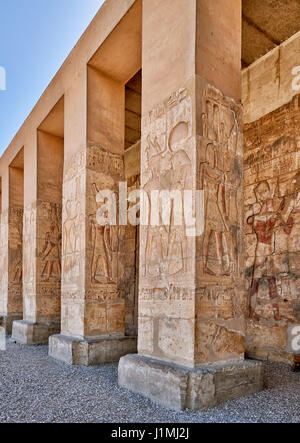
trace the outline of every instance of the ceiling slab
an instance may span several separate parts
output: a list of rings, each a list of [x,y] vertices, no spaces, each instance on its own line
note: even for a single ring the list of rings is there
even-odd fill
[[[288,39],[300,30],[300,0],[243,0],[243,30],[242,43],[242,66],[246,67],[264,55],[268,52]]]
[[[24,168],[24,148],[22,148],[11,163],[10,166],[10,167],[23,170]]]
[[[57,137],[64,138],[64,98],[63,96],[50,112],[46,118],[41,124],[38,129],[42,131],[50,134]]]

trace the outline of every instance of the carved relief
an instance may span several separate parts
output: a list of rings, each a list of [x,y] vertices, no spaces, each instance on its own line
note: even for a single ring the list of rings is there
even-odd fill
[[[151,191],[191,191],[204,190],[205,218],[204,234],[195,239],[186,235],[185,219],[182,226],[177,226],[172,217],[176,209],[172,200],[168,223],[164,224],[165,208],[160,206],[157,226],[142,227],[141,250],[141,270],[139,300],[140,319],[149,325],[147,337],[142,337],[142,349],[158,358],[184,362],[191,361],[198,364],[243,357],[245,337],[245,296],[243,286],[243,252],[242,248],[243,214],[240,203],[243,192],[243,174],[242,170],[243,152],[241,106],[209,85],[203,92],[201,105],[202,113],[202,136],[196,138],[196,128],[192,127],[195,120],[192,95],[187,88],[179,91],[143,118],[142,164],[142,187],[147,193],[152,211]]]
[[[10,267],[12,274],[12,282],[20,286],[22,282],[22,249],[23,245],[22,241],[23,227],[23,210],[18,210],[10,209],[10,238],[11,236],[10,245]]]
[[[246,273],[249,298],[249,313],[251,320],[249,327],[249,333],[254,334],[249,343],[258,341],[257,346],[264,347],[264,343],[271,342],[274,336],[273,348],[277,347],[276,334],[279,327],[283,330],[297,321],[294,308],[299,300],[300,274],[299,270],[300,196],[299,150],[300,148],[298,130],[300,119],[299,110],[290,103],[252,124],[246,125],[246,144],[245,167],[246,191],[246,244],[247,268]],[[261,339],[256,335],[258,331],[262,331]],[[263,336],[267,330],[269,337]]]
[[[64,249],[63,253],[65,258],[64,269],[65,275],[68,276],[71,271],[75,266],[76,261],[74,255],[78,252],[77,247],[77,240],[76,232],[80,213],[79,208],[79,204],[77,204],[75,208],[71,201],[67,200],[65,207],[65,212],[66,216],[63,225],[64,245]],[[72,209],[76,209],[73,212]]]
[[[9,312],[22,312],[22,262],[23,250],[22,252],[23,245],[22,241],[23,227],[23,209],[19,208],[10,208],[9,213],[9,230],[8,234],[9,236],[8,275],[8,308]]]
[[[228,216],[226,211],[225,190],[225,174],[217,168],[217,155],[213,144],[208,144],[206,148],[206,162],[200,165],[200,179],[202,182],[199,188],[205,192],[205,230],[203,242],[203,254],[205,258],[205,273],[212,275],[230,275],[230,267],[229,250],[227,242],[226,233],[230,233],[227,222]]]
[[[36,233],[36,206],[31,205],[24,209],[23,237],[24,244],[23,251],[24,256],[23,259],[23,277],[24,289],[26,293],[34,293],[35,264],[35,255]]]
[[[247,224],[252,227],[252,231],[256,237],[256,244],[254,252],[254,260],[251,285],[250,290],[250,317],[254,320],[260,321],[260,318],[271,319],[278,321],[282,320],[280,313],[280,304],[282,297],[289,298],[289,291],[285,282],[292,277],[298,278],[297,271],[298,265],[294,271],[292,261],[296,258],[291,254],[293,246],[295,233],[299,239],[298,224],[294,224],[300,211],[299,202],[299,173],[297,173],[293,180],[294,184],[294,193],[284,197],[279,198],[279,181],[273,194],[272,190],[268,181],[261,182],[255,187],[256,202],[252,207],[253,214],[247,218]],[[271,304],[266,304],[266,300],[270,300]],[[285,285],[285,291],[282,290]]]
[[[84,292],[85,234],[85,195],[86,159],[87,153],[85,147],[74,155],[65,166],[64,171],[63,194],[62,221],[62,261],[63,277],[62,281],[63,297],[68,298],[72,298],[75,293],[77,298],[80,298]]]
[[[110,152],[105,150],[98,146],[93,144],[87,148],[87,162],[86,167],[91,170],[98,171],[104,174],[123,177],[124,173],[124,160],[122,156]]]
[[[143,143],[143,188],[147,193],[151,203],[151,191],[155,190],[162,191],[181,191],[193,189],[192,168],[192,161],[194,153],[194,143],[192,137],[192,110],[191,97],[186,89],[182,89],[174,94],[163,104],[144,118],[144,131],[147,135]],[[174,224],[174,217],[175,208],[173,198],[171,200],[167,223],[163,219],[163,203],[159,204],[158,227],[151,226],[147,228],[147,233],[144,239],[144,250],[145,256],[143,257],[145,277],[152,278],[177,277],[185,275],[187,271],[188,243],[184,224],[180,226]]]
[[[269,185],[266,181],[260,183],[255,190],[257,201],[257,213],[249,217],[247,221],[249,225],[253,225],[253,230],[257,238],[253,277],[250,295],[251,299],[251,308],[250,317],[254,319],[258,317],[255,312],[256,304],[256,300],[258,293],[260,283],[262,279],[266,279],[269,289],[269,294],[273,309],[275,320],[279,320],[280,316],[279,317],[278,295],[276,283],[274,258],[275,250],[275,228],[280,219],[279,207],[274,206]]]
[[[10,313],[18,313],[22,312],[22,234],[23,212],[22,208],[11,208],[8,210],[3,212],[1,216],[0,247],[1,245],[0,264],[0,279],[1,303],[0,305],[1,313],[6,315]]]
[[[0,312],[4,314],[7,312],[7,299],[8,277],[8,211],[2,213],[1,217],[0,234],[0,245],[1,249],[0,260],[0,289],[1,293],[0,302]]]
[[[73,287],[79,284],[77,280],[81,278],[81,283],[83,283],[85,232],[84,197],[84,191],[85,187],[84,182],[85,176],[84,161],[85,155],[80,153],[75,156],[74,161],[78,161],[78,164],[73,164],[70,170],[66,172],[66,179],[64,183],[63,216],[62,231],[62,265],[64,272],[64,284]]]
[[[41,276],[44,282],[49,282],[50,278],[54,278],[60,280],[61,272],[61,240],[62,236],[61,231],[61,206],[53,203],[46,205],[48,206],[47,210],[48,214],[47,220],[47,224],[45,227],[45,232],[44,243],[40,252],[40,256],[42,260],[43,264]]]
[[[90,231],[92,246],[91,280],[93,284],[105,283],[115,283],[113,272],[113,253],[118,252],[113,250],[114,245],[116,242],[115,236],[117,228],[109,225],[101,226],[96,222],[96,212],[90,219]],[[99,192],[97,185],[93,184],[94,197],[96,202],[96,197]],[[107,217],[106,213],[101,211],[101,204],[99,208],[101,216]],[[106,206],[103,203],[102,207],[105,211]]]
[[[47,320],[54,319],[58,319],[60,315],[61,273],[61,205],[39,200],[25,207],[23,221],[23,284],[24,306],[24,319],[31,321],[36,321],[37,314]],[[40,304],[38,300],[42,296],[43,300]]]
[[[194,301],[194,291],[187,288],[176,287],[172,285],[168,288],[141,288],[140,293],[140,301],[146,301],[150,302],[157,301]]]
[[[202,110],[202,125],[203,137],[201,141],[198,171],[198,188],[204,191],[205,205],[205,230],[202,243],[203,268],[204,274],[215,277],[222,276],[228,276],[237,277],[239,271],[239,260],[238,256],[239,242],[239,234],[242,223],[242,213],[239,202],[242,195],[243,174],[242,169],[242,140],[240,116],[241,112],[240,106],[233,101],[224,97],[221,92],[208,85],[203,97]]]

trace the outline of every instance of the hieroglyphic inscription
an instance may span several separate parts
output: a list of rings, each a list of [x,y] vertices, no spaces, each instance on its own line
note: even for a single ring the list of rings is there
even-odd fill
[[[300,121],[300,96],[296,96],[290,103],[264,117],[256,122],[246,125],[245,132],[245,201],[246,251],[247,265],[246,274],[249,299],[249,321],[250,344],[263,347],[273,339],[275,349],[278,343],[284,347],[284,340],[277,340],[279,330],[286,331],[291,324],[297,322],[295,307],[299,301],[300,275],[299,235],[300,231],[300,165],[299,161],[300,143],[299,125]]]

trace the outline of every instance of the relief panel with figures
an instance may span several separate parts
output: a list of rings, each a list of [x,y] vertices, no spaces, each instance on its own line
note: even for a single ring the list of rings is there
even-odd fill
[[[246,273],[249,304],[249,320],[248,331],[250,352],[257,348],[269,348],[284,351],[286,347],[286,332],[289,326],[297,322],[297,307],[300,303],[299,297],[300,279],[299,267],[300,263],[300,245],[299,241],[300,229],[300,165],[299,161],[300,141],[299,125],[300,121],[300,97],[296,96],[291,102],[254,123],[246,125],[245,132],[245,176],[246,184],[245,219],[246,241]],[[279,332],[283,338],[277,339]]]

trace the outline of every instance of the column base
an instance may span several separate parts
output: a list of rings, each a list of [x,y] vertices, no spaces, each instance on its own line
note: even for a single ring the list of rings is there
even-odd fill
[[[262,361],[267,361],[283,363],[289,365],[293,363],[294,358],[294,354],[290,352],[279,350],[253,347],[252,349],[248,348],[246,351],[246,356],[249,358]]]
[[[107,363],[118,362],[120,358],[129,353],[137,352],[137,338],[124,336],[120,337],[110,337],[94,340],[82,340],[60,335],[55,335],[49,338],[49,356],[55,359],[71,365],[86,366],[93,366]]]
[[[6,333],[6,335],[10,336],[12,333],[12,328],[13,322],[18,320],[22,320],[23,316],[22,314],[16,314],[14,315],[0,315],[0,327],[2,327],[5,329]]]
[[[201,410],[210,408],[227,401],[258,392],[263,390],[263,363],[249,360],[240,362],[214,365],[193,369],[137,355],[127,355],[120,360],[118,373],[120,386],[150,399],[154,402],[169,409],[180,411],[188,409],[195,410]]]
[[[35,323],[22,320],[23,321],[14,321],[12,329],[12,341],[20,344],[32,346],[37,345],[47,345],[50,335],[56,334],[60,332],[60,323]]]

